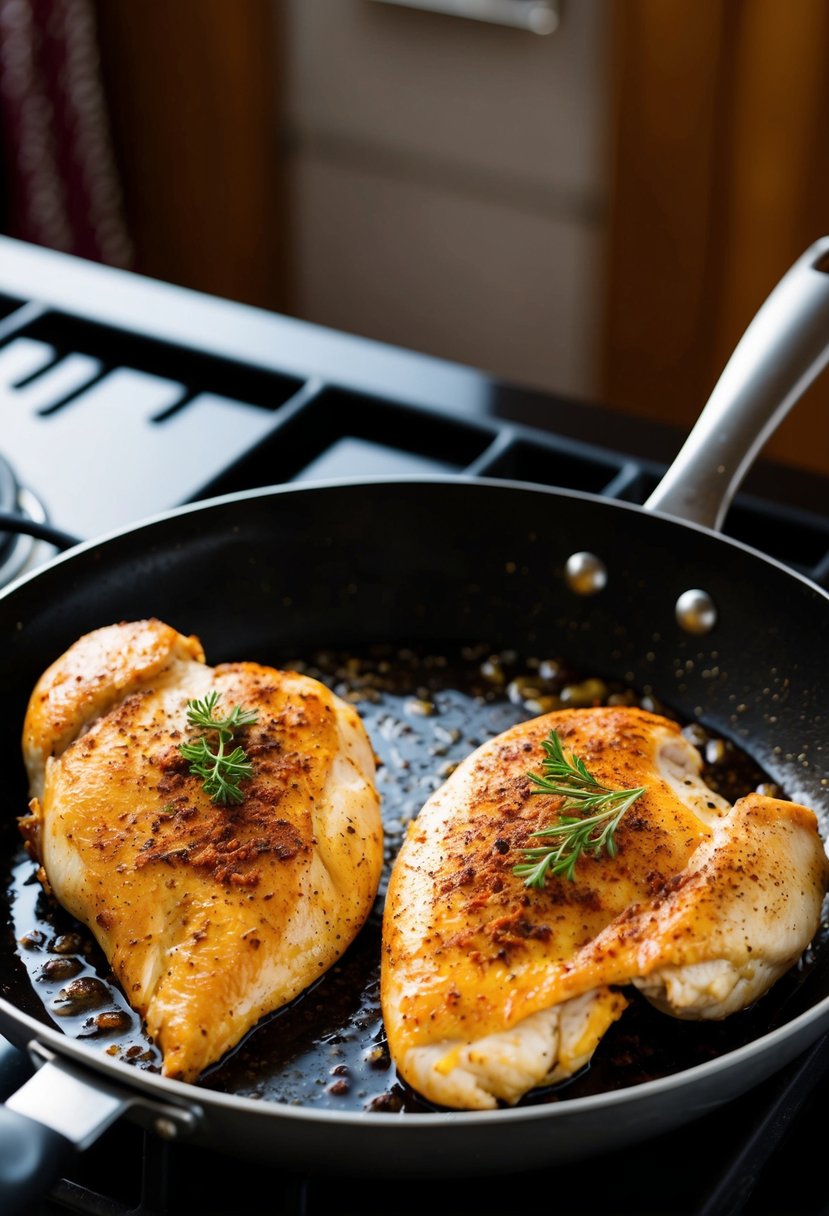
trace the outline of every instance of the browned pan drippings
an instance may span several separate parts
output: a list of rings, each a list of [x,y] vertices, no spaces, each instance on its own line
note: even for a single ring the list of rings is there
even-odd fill
[[[624,703],[669,713],[649,695],[569,670],[559,659],[524,659],[477,645],[452,656],[382,648],[363,656],[321,652],[308,661],[286,656],[276,664],[307,672],[355,703],[365,723],[379,761],[378,777],[386,836],[386,867],[379,900],[366,926],[349,951],[314,988],[260,1026],[223,1062],[200,1082],[211,1089],[265,1100],[340,1110],[421,1111],[432,1109],[397,1078],[387,1053],[379,1005],[380,920],[384,884],[408,823],[458,762],[483,741],[523,719],[566,705]],[[13,931],[33,989],[51,1019],[71,1036],[86,1039],[111,1056],[157,1072],[160,1058],[108,971],[107,963],[88,933],[43,896],[29,860],[18,860],[11,877]],[[606,1036],[588,1068],[566,1084],[531,1095],[524,1104],[549,1102],[623,1087],[670,1074],[731,1051],[789,1018],[799,987],[813,963],[811,954],[755,1006],[720,1023],[682,1023],[657,1012],[633,992],[631,1007]],[[766,793],[779,793],[749,756],[695,722],[684,729],[705,758],[705,782],[730,800],[761,786]]]

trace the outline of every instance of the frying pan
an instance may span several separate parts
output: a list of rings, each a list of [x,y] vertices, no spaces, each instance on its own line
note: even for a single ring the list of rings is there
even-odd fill
[[[685,718],[701,720],[739,743],[791,797],[811,805],[829,826],[829,760],[826,738],[829,674],[821,660],[829,623],[829,596],[804,578],[717,531],[734,490],[763,441],[829,357],[829,237],[810,248],[776,288],[746,333],[683,450],[644,509],[583,494],[514,483],[436,478],[327,483],[247,492],[180,509],[70,550],[0,595],[0,655],[3,671],[2,755],[6,755],[8,850],[15,845],[14,816],[27,805],[18,738],[29,692],[45,666],[81,634],[110,622],[153,615],[200,637],[212,662],[336,646],[358,650],[379,640],[424,646],[486,639],[492,646],[566,655],[577,666],[650,689]],[[555,1164],[666,1131],[736,1096],[797,1056],[829,1026],[829,967],[815,967],[787,1021],[745,1046],[669,1077],[570,1101],[491,1112],[396,1114],[327,1111],[253,1100],[172,1081],[107,1057],[29,1015],[15,996],[21,968],[10,940],[0,963],[0,1032],[31,1055],[39,1069],[1,1111],[0,1196],[9,1212],[50,1181],[69,1148],[84,1149],[123,1112],[160,1134],[296,1167],[380,1174],[464,1174]]]

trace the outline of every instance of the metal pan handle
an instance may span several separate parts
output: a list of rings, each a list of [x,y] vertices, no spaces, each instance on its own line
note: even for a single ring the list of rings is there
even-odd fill
[[[771,293],[743,335],[678,456],[645,505],[646,510],[659,512],[719,530],[736,490],[761,448],[787,413],[829,361],[829,236],[813,244],[798,260]]]

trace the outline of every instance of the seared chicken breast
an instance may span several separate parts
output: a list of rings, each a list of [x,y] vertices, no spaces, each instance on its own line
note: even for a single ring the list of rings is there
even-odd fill
[[[701,782],[701,758],[673,722],[638,709],[618,707],[559,711],[518,725],[486,743],[460,765],[414,820],[392,872],[383,926],[382,1006],[390,1049],[401,1075],[426,1097],[443,1106],[478,1109],[514,1102],[534,1087],[566,1077],[582,1067],[628,1002],[623,989],[634,984],[659,1008],[679,1018],[720,1018],[752,1002],[793,964],[815,933],[827,880],[827,861],[813,812],[801,806],[751,793],[732,807]],[[543,741],[555,729],[567,756],[577,756],[600,784],[619,791],[645,787],[615,831],[616,855],[581,853],[573,877],[548,877],[543,887],[529,887],[513,872],[526,850],[545,842],[532,834],[558,823],[563,797],[535,790],[528,773],[542,770]]]
[[[43,674],[32,695],[24,724],[23,747],[32,790],[30,813],[20,824],[43,878],[63,906],[95,934],[128,998],[163,1053],[164,1074],[191,1081],[239,1041],[258,1019],[296,997],[339,958],[363,924],[375,898],[382,864],[382,832],[372,750],[357,713],[314,679],[248,662],[207,667],[200,644],[157,620],[107,626],[80,639]],[[222,806],[214,802],[178,748],[210,733],[188,724],[187,703],[217,694],[216,718],[241,706],[257,718],[235,734],[232,745],[242,746],[252,771],[239,784],[242,801]]]

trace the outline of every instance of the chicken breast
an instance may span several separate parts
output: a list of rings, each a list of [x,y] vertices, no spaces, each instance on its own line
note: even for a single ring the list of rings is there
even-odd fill
[[[732,807],[701,783],[701,758],[673,722],[638,709],[617,707],[555,712],[516,726],[483,745],[460,765],[413,822],[391,875],[383,929],[382,1007],[391,1053],[402,1076],[426,1097],[442,1106],[481,1109],[514,1102],[532,1088],[569,1076],[588,1061],[603,1035],[629,1003],[622,990],[632,983],[665,1012],[687,1018],[722,1017],[752,1002],[795,962],[817,929],[827,878],[827,858],[810,809],[751,793]],[[543,743],[554,729],[567,757],[578,756],[598,783],[615,790],[645,789],[623,816],[615,833],[616,855],[581,853],[573,876],[547,877],[544,887],[528,887],[513,871],[528,849],[545,843],[532,833],[558,823],[563,798],[534,790],[529,774],[542,771]]]
[[[80,639],[42,676],[31,697],[22,740],[34,798],[21,828],[56,899],[97,936],[127,997],[162,1050],[164,1074],[190,1081],[237,1043],[260,1018],[298,996],[340,957],[363,923],[375,899],[382,863],[382,832],[372,750],[357,713],[314,679],[249,663],[206,666],[200,644],[157,620],[108,626]],[[253,771],[238,784],[243,801],[223,806],[213,801],[178,746],[213,734],[187,723],[187,705],[217,692],[214,717],[226,716],[236,705],[257,713],[256,721],[235,733]]]

